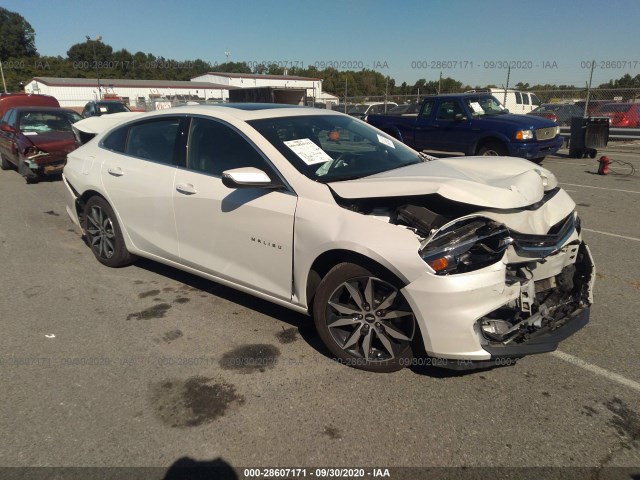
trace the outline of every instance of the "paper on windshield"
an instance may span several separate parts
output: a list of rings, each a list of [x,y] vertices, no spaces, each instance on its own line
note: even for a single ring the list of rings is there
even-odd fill
[[[285,141],[283,143],[289,148],[301,159],[308,165],[318,164],[328,162],[334,160],[311,140],[306,138],[302,139]]]
[[[479,103],[480,102],[470,102],[470,106],[474,113],[484,113],[484,110]]]
[[[383,144],[387,146],[395,149],[395,146],[392,141],[384,137],[379,134],[377,134],[378,141]]]

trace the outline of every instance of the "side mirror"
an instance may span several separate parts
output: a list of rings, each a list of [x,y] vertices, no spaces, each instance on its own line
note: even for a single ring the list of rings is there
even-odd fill
[[[10,124],[4,123],[0,126],[0,130],[1,130],[8,133],[16,133],[14,128],[9,125]]]
[[[245,167],[235,169],[227,170],[222,173],[222,181],[225,186],[229,188],[257,188],[276,189],[280,188],[284,185],[280,181],[275,182],[263,171],[254,167]]]
[[[509,113],[510,113],[508,109],[506,107],[503,111],[503,112],[508,114]]]
[[[467,118],[462,114],[456,114],[454,117],[454,121],[459,122],[467,120]]]

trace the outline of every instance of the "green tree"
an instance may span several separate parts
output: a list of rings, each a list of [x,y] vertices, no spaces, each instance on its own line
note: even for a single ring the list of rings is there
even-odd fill
[[[35,32],[29,23],[19,14],[0,7],[0,60],[5,60],[8,58],[33,57],[37,55],[35,44]]]
[[[94,40],[88,39],[87,41],[72,45],[67,52],[68,59],[72,62],[90,62],[92,65],[95,60],[103,63],[112,60],[113,51],[112,47],[99,40]]]

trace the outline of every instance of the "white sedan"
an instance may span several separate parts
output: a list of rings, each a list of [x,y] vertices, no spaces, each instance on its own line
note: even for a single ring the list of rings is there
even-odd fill
[[[92,139],[69,155],[63,176],[68,193],[67,213],[84,234],[98,261],[113,268],[128,265],[139,255],[208,278],[313,317],[319,336],[336,359],[355,368],[387,373],[417,363],[428,354],[433,364],[454,368],[486,367],[504,364],[529,354],[553,351],[561,341],[588,323],[595,269],[588,247],[582,241],[575,204],[548,170],[522,159],[475,157],[434,159],[417,152],[359,120],[337,112],[269,104],[232,104],[212,106],[191,106],[127,117],[114,125],[112,121]]]

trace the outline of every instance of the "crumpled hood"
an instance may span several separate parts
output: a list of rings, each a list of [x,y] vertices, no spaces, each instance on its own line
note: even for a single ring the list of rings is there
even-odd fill
[[[52,154],[68,154],[76,148],[74,136],[72,132],[65,132],[53,131],[51,132],[46,132],[25,136],[32,144],[46,152]]]
[[[557,187],[557,180],[551,172],[526,160],[512,157],[465,157],[441,159],[409,166],[355,180],[329,183],[330,188],[339,196],[347,199],[385,197],[394,197],[436,194],[453,201],[489,208],[501,209],[522,208],[542,200],[544,191]]]

